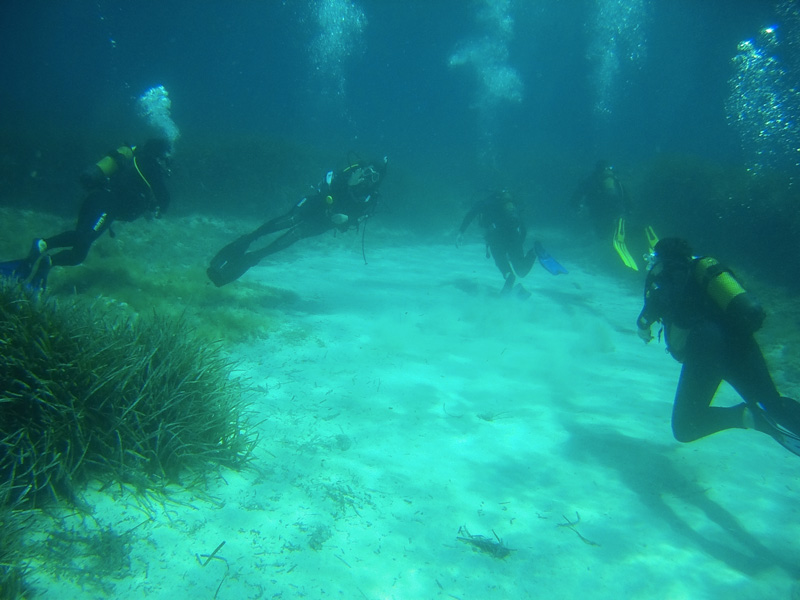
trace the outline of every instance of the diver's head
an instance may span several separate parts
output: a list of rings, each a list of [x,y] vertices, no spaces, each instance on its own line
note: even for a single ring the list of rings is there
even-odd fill
[[[371,179],[373,183],[377,183],[385,177],[387,167],[388,163],[388,157],[384,156],[383,158],[371,161],[369,164],[369,168],[372,170]]]
[[[613,166],[608,160],[602,159],[598,160],[595,166],[595,172],[599,173],[613,172]]]
[[[164,175],[169,175],[171,164],[170,156],[172,151],[172,145],[170,141],[164,138],[150,138],[142,145],[136,147],[136,157],[144,159],[146,163],[149,159],[158,164]]]
[[[166,158],[170,155],[172,148],[171,142],[164,138],[150,138],[143,145],[137,146],[136,150],[137,156],[157,158]]]
[[[361,173],[363,182],[369,185],[377,185],[385,176],[388,159],[387,157],[383,157],[382,159],[369,161],[365,165]]]
[[[692,249],[688,242],[681,238],[672,237],[661,239],[655,246],[651,258],[651,267],[660,264],[682,264],[691,261],[693,254]]]
[[[498,204],[504,208],[508,212],[513,212],[516,208],[514,200],[512,193],[504,189],[496,193],[495,198]]]

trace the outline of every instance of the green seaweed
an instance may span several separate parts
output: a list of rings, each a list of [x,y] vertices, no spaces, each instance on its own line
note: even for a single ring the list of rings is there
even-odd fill
[[[0,283],[0,476],[0,534],[4,544],[0,560],[0,598],[23,597],[24,553],[17,542],[20,511],[65,503],[85,511],[80,495],[90,479],[132,490],[140,497],[165,493],[171,483],[202,491],[207,476],[224,466],[236,469],[246,466],[257,438],[249,429],[247,396],[242,382],[230,376],[233,366],[218,345],[194,335],[185,320],[153,316],[133,317],[112,304],[74,298],[57,300],[43,293],[35,293],[18,284],[4,281]],[[91,540],[77,540],[71,532],[53,533],[48,545],[69,547],[84,557],[74,570],[97,573],[87,548],[102,548],[97,555],[112,556],[110,544],[119,542],[111,530],[99,530]]]

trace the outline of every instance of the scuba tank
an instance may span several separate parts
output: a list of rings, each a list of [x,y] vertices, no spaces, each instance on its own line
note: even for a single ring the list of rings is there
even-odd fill
[[[133,158],[135,147],[131,147],[123,145],[111,152],[81,174],[80,179],[84,186],[89,189],[102,187],[107,179],[114,175],[119,170],[122,165]]]
[[[744,333],[753,333],[760,329],[766,316],[764,309],[758,303],[741,285],[735,278],[730,270],[711,257],[704,257],[695,259],[694,274],[695,278],[701,288],[713,301],[733,326]]]

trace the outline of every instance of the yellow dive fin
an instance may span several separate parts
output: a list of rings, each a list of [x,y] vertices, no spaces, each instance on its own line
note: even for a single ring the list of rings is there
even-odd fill
[[[649,253],[653,254],[656,243],[658,243],[659,239],[650,225],[645,228],[645,233],[647,238],[649,249]]]
[[[635,261],[629,252],[625,243],[625,222],[623,218],[619,218],[615,234],[613,240],[613,246],[625,265],[633,270],[638,271],[638,267]]]

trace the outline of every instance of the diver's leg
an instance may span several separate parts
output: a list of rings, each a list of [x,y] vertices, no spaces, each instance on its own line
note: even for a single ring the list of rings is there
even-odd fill
[[[756,428],[772,435],[775,431],[769,424],[765,424],[758,419],[759,407],[765,411],[769,417],[794,434],[800,436],[800,403],[792,399],[780,395],[771,376],[762,352],[755,339],[751,336],[730,337],[727,347],[730,354],[729,367],[724,377],[742,397],[754,413]]]
[[[82,263],[87,256],[93,240],[80,239],[71,245],[72,247],[57,253],[51,256],[52,266],[75,266]]]
[[[103,196],[98,197],[93,195],[82,206],[75,230],[62,233],[44,240],[47,249],[62,248],[70,248],[52,256],[52,266],[75,266],[83,262],[87,256],[91,246],[106,230],[110,229],[113,219],[101,207]]]
[[[210,263],[209,271],[218,271],[226,268],[228,264],[244,258],[251,244],[256,240],[265,235],[290,228],[297,224],[300,213],[298,206],[294,206],[288,213],[270,220],[251,232],[241,236],[221,249],[212,259]]]
[[[239,271],[239,263],[243,266],[248,263],[245,256],[251,244],[259,238],[265,235],[286,229],[292,226],[296,213],[296,206],[289,213],[275,218],[265,223],[252,232],[243,235],[236,239],[219,250],[211,260],[207,271],[212,279],[216,281],[225,279],[220,276],[221,272],[229,267],[233,263],[237,263],[235,271]],[[249,268],[249,265],[235,277],[236,278]],[[217,273],[216,279],[212,274]]]
[[[681,442],[690,442],[726,429],[737,428],[744,428],[744,404],[728,407],[712,407],[711,403],[722,380],[723,368],[723,346],[721,333],[715,324],[708,324],[700,326],[691,333],[687,342],[687,350],[675,396],[672,418],[672,426],[674,437]]]
[[[252,267],[259,263],[263,258],[286,248],[303,238],[316,233],[306,221],[300,220],[302,214],[297,211],[295,207],[289,214],[269,222],[250,234],[225,247],[215,256],[207,270],[207,275],[216,286],[220,287],[237,279]],[[286,225],[293,222],[298,224],[289,227],[287,231],[263,248],[249,252],[246,251],[252,241],[272,228]],[[242,246],[234,246],[241,241]]]
[[[287,213],[271,220],[263,224],[249,235],[253,241],[265,235],[290,228],[297,224],[300,220],[299,208],[295,206]]]
[[[536,260],[537,256],[533,247],[525,255],[523,252],[522,242],[520,241],[519,247],[515,247],[514,253],[509,255],[510,260],[516,274],[520,277],[525,277],[530,271]]]
[[[253,265],[256,264],[265,257],[285,249],[302,239],[319,235],[333,228],[332,222],[322,219],[308,219],[300,221],[265,247],[247,254],[253,261]]]
[[[271,242],[263,248],[250,252],[245,255],[249,260],[252,267],[265,257],[285,249],[292,245],[304,237],[306,237],[301,235],[300,228],[296,226],[291,228],[283,234]]]
[[[487,238],[487,247],[497,267],[504,279],[505,283],[500,294],[508,294],[513,288],[516,278],[515,274],[507,255],[507,247],[498,240]]]
[[[673,406],[672,419],[672,428],[675,439],[681,442],[690,442],[724,429],[732,427],[736,421],[742,426],[742,408],[738,409],[738,421],[732,416],[729,423],[724,413],[716,414],[720,411],[727,411],[729,409],[709,406],[722,380],[706,373],[702,364],[694,364],[687,359],[682,368]]]

